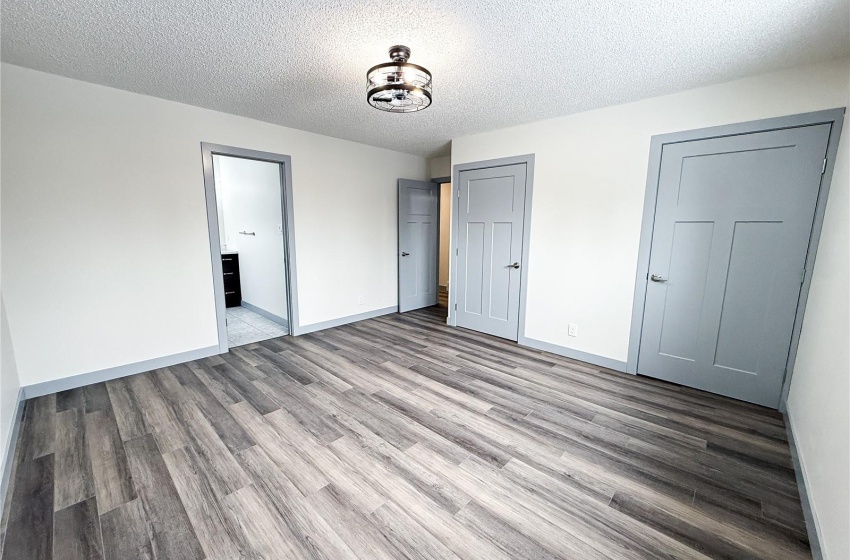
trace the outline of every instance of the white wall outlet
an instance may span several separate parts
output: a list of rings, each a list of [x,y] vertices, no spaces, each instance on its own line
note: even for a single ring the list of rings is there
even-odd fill
[[[577,337],[578,335],[578,329],[577,325],[573,324],[569,324],[568,329],[568,335],[572,337]]]
[[[358,297],[358,305],[363,306],[364,304],[364,298],[362,295]]]

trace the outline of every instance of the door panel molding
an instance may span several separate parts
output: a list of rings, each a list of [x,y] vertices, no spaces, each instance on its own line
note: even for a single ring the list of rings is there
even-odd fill
[[[805,272],[796,311],[790,349],[786,365],[786,372],[778,408],[784,410],[795,359],[820,236],[845,112],[845,107],[828,110],[666,134],[656,135],[651,138],[644,206],[635,283],[627,365],[627,373],[637,374],[637,370],[647,292],[651,249],[654,229],[663,151],[665,145],[816,125],[827,124],[831,126],[827,149],[827,161],[821,180],[805,263]]]
[[[522,344],[525,337],[528,265],[530,249],[530,234],[532,201],[534,178],[534,154],[522,155],[454,165],[452,169],[451,194],[452,198],[452,214],[450,240],[449,308],[447,324],[451,326],[457,326],[457,317],[455,311],[455,307],[458,301],[457,284],[458,258],[458,233],[460,212],[458,194],[460,172],[479,170],[521,164],[525,164],[526,172],[526,182],[523,217],[522,245],[523,249],[521,259],[517,342]]]
[[[398,179],[398,309],[401,313],[437,304],[438,292],[440,198],[441,185],[432,182],[406,179]]]

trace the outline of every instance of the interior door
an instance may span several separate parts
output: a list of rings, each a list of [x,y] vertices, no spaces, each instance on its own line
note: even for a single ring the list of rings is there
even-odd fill
[[[816,125],[664,145],[662,153],[649,273],[637,372],[770,407],[778,406],[787,361],[831,125]]]
[[[398,186],[399,255],[398,259],[399,279],[399,311],[404,312],[437,304],[438,288],[438,270],[439,202],[440,184],[404,179],[399,179]]]
[[[526,184],[526,164],[515,164],[460,172],[457,188],[459,200],[458,233],[456,317],[457,325],[517,341],[518,333],[520,288]]]

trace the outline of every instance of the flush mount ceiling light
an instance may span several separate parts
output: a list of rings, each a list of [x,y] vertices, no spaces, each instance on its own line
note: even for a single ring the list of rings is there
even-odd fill
[[[432,77],[430,72],[423,67],[407,62],[411,52],[407,46],[397,45],[389,48],[389,55],[392,61],[374,66],[367,73],[367,100],[370,105],[380,110],[396,113],[403,113],[419,111],[430,106],[432,99]]]

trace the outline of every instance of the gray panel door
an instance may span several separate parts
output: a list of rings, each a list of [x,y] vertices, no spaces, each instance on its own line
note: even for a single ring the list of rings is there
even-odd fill
[[[648,283],[637,373],[772,407],[778,407],[831,126],[819,125],[664,145],[662,153]]]
[[[520,284],[521,277],[519,266],[522,261],[524,209],[526,185],[526,164],[512,165],[459,172],[458,235],[456,317],[457,325],[517,341],[518,331]]]
[[[437,304],[438,276],[439,196],[440,184],[404,179],[398,179],[399,258],[399,311],[403,312]]]

